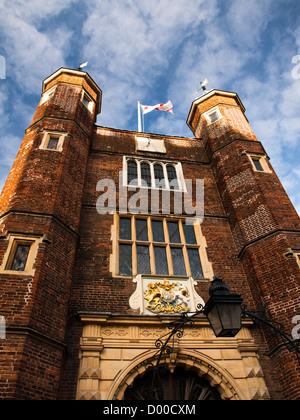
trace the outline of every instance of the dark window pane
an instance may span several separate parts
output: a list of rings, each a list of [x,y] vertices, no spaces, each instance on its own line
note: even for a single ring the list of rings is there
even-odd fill
[[[185,237],[186,243],[191,244],[197,244],[195,235],[194,226],[192,225],[186,224],[184,223],[183,225]]]
[[[150,167],[148,163],[142,163],[141,166],[141,179],[145,182],[142,182],[142,186],[146,186],[151,187],[151,176]]]
[[[158,188],[165,188],[165,184],[164,173],[162,165],[158,164],[155,164],[154,167],[155,182],[155,186]]]
[[[210,121],[212,123],[218,120],[219,119],[219,115],[217,111],[214,111],[213,113],[209,115]]]
[[[88,109],[90,101],[89,100],[86,96],[85,94],[82,99],[83,104],[84,104]]]
[[[141,241],[148,241],[148,233],[147,224],[147,220],[143,219],[136,219],[136,240]]]
[[[153,241],[156,242],[165,242],[164,235],[163,226],[163,222],[161,221],[156,220],[152,220],[152,227]]]
[[[155,260],[156,274],[159,275],[168,275],[168,269],[166,253],[166,249],[163,247],[157,247],[155,246],[154,248]]]
[[[127,240],[131,240],[131,219],[127,218],[120,218],[119,234],[119,238],[122,239]]]
[[[11,270],[20,271],[24,271],[25,269],[28,256],[30,248],[30,245],[17,245],[17,246],[13,261],[11,266]]]
[[[170,243],[181,243],[179,232],[178,222],[168,222],[168,227],[169,237]]]
[[[137,163],[134,161],[131,160],[127,162],[127,172],[128,184],[134,185],[138,185],[138,180],[137,167]]]
[[[120,244],[119,247],[119,274],[122,275],[132,275],[132,249],[131,245],[124,244]]]
[[[203,273],[198,249],[196,249],[188,248],[188,253],[192,277],[197,278],[203,278]]]
[[[171,248],[172,259],[173,265],[173,269],[174,275],[185,276],[186,276],[185,264],[184,263],[183,253],[181,248]]]
[[[138,274],[150,274],[150,266],[149,251],[149,247],[147,246],[137,246],[137,262]]]
[[[50,137],[48,142],[47,149],[56,150],[58,145],[59,139],[60,138],[54,137]]]
[[[177,177],[176,173],[176,169],[172,165],[168,165],[167,167],[167,171],[169,183],[170,189],[179,189]]]
[[[260,159],[253,159],[255,158],[252,159],[255,166],[258,171],[263,171],[263,168],[260,162]]]

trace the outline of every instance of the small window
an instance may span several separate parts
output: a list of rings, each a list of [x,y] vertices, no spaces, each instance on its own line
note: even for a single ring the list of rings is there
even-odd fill
[[[156,164],[155,163],[154,168],[155,184],[156,188],[160,188],[164,189],[165,187],[165,179],[163,166],[160,164]]]
[[[267,157],[264,155],[253,154],[245,153],[249,156],[248,157],[252,164],[253,170],[256,172],[261,172],[270,173],[272,172],[267,162]]]
[[[59,141],[59,137],[56,137],[50,136],[49,139],[47,146],[47,149],[56,150],[57,150],[58,145]]]
[[[92,112],[93,110],[93,105],[94,103],[90,96],[85,92],[83,91],[81,100],[82,102],[89,111]]]
[[[40,104],[41,105],[46,102],[54,96],[56,88],[56,86],[53,86],[52,88],[47,91],[43,93],[42,98]]]
[[[137,164],[135,161],[131,160],[130,159],[127,163],[127,175],[128,185],[138,185],[138,179]]]
[[[222,117],[222,115],[218,107],[215,107],[204,114],[205,117],[209,125],[221,119]]]
[[[43,138],[40,146],[39,149],[47,150],[50,151],[61,152],[63,149],[64,140],[66,136],[66,133],[56,132],[46,132]]]
[[[141,172],[142,186],[152,187],[151,186],[151,174],[150,167],[148,163],[143,162],[142,164],[141,162]]]
[[[170,189],[176,190],[180,189],[179,188],[176,171],[175,167],[171,165],[167,165],[167,170],[169,185]]]
[[[84,104],[88,109],[90,101],[88,99],[86,95],[84,95],[82,99],[83,104]]]
[[[32,244],[17,244],[12,260],[11,264],[6,268],[13,271],[25,271],[25,269],[30,249],[31,245]]]
[[[7,250],[4,256],[2,264],[0,267],[0,273],[5,273],[14,274],[21,273],[24,275],[34,275],[34,262],[38,247],[43,238],[31,238],[23,237],[20,235],[10,235]]]
[[[257,171],[264,171],[264,170],[260,162],[260,159],[258,158],[252,158],[252,160]]]
[[[217,112],[216,111],[214,112],[213,113],[209,115],[210,122],[212,123],[218,120],[219,118],[219,116]]]

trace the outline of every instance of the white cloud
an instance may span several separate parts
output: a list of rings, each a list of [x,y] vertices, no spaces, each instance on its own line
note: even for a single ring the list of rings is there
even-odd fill
[[[20,1],[14,2],[5,1],[0,7],[0,24],[4,34],[3,45],[6,51],[7,76],[13,79],[22,86],[23,92],[29,92],[36,93],[41,85],[41,80],[48,75],[47,73],[56,69],[65,64],[64,51],[69,44],[71,31],[64,26],[48,31],[47,19],[54,14],[58,14],[61,10],[69,5],[71,1],[60,2],[56,1],[45,3],[41,7],[41,3],[35,0],[25,2]],[[40,24],[44,21],[44,25]]]
[[[97,124],[127,129],[137,129],[137,100],[150,104],[171,99],[174,105],[175,116],[158,113],[146,119],[146,130],[174,135],[193,136],[185,122],[192,102],[195,98],[194,91],[200,88],[200,81],[207,77],[209,81],[208,89],[236,90],[247,109],[246,113],[252,127],[270,155],[275,168],[283,178],[288,176],[297,160],[299,145],[300,80],[294,80],[291,76],[293,56],[300,53],[300,26],[290,24],[292,19],[284,12],[292,5],[293,1],[247,0],[191,0],[187,3],[180,0],[118,0],[52,0],[43,4],[38,0],[4,0],[0,5],[0,29],[2,45],[6,55],[8,79],[6,86],[21,93],[10,104],[11,116],[6,112],[10,99],[7,87],[0,90],[3,100],[0,104],[0,123],[8,135],[17,135],[12,129],[15,118],[12,113],[19,114],[19,124],[23,130],[35,108],[34,100],[29,104],[22,94],[40,94],[42,80],[62,65],[69,66],[69,59],[89,61],[88,71],[103,91],[103,107]],[[297,185],[289,179],[286,183],[290,196],[299,197]],[[299,180],[296,171],[291,178]],[[14,82],[15,86],[9,85],[9,79]]]
[[[160,77],[165,76],[166,82],[173,77],[177,66],[176,57],[181,45],[192,35],[201,23],[214,14],[215,1],[207,2],[193,0],[185,3],[180,0],[174,0],[171,4],[164,0],[159,2],[142,0],[138,2],[134,1],[129,1],[118,3],[118,8],[111,8],[111,1],[96,2],[91,0],[88,4],[88,18],[85,23],[83,31],[87,41],[85,45],[85,56],[90,62],[93,72],[97,73],[103,89],[103,113],[102,118],[109,124],[117,124],[120,128],[120,119],[124,123],[130,119],[136,108],[136,100],[155,100],[150,94],[157,89],[156,83]],[[167,84],[161,96],[165,97],[167,89]],[[170,62],[175,61],[174,69],[170,68]],[[168,78],[168,72],[172,72]],[[161,97],[158,101],[163,101]]]

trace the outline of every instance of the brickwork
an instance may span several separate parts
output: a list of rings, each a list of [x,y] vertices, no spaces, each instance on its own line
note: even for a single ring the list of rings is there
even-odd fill
[[[291,250],[300,248],[300,229],[298,216],[272,168],[262,144],[257,140],[244,114],[244,109],[237,95],[219,91],[209,93],[206,100],[195,100],[187,122],[193,130],[196,138],[184,138],[150,134],[152,140],[163,140],[167,153],[154,153],[136,150],[136,138],[140,133],[94,126],[94,122],[101,103],[101,91],[86,73],[61,69],[44,82],[44,93],[56,86],[55,93],[46,101],[40,104],[28,129],[2,193],[0,203],[0,313],[7,322],[7,340],[0,340],[0,399],[75,399],[78,379],[83,325],[79,319],[81,313],[117,318],[118,314],[138,320],[139,311],[130,306],[130,298],[137,288],[131,276],[122,276],[112,272],[112,260],[117,257],[114,253],[112,238],[115,218],[113,214],[99,215],[96,204],[101,192],[96,189],[99,180],[110,179],[116,183],[116,207],[119,208],[119,174],[123,169],[124,156],[147,160],[180,163],[185,180],[193,180],[193,189],[189,204],[195,205],[195,181],[204,179],[204,219],[200,229],[207,243],[207,257],[214,273],[222,277],[232,292],[241,294],[249,310],[263,310],[268,317],[283,324],[288,332],[292,329],[291,318],[300,311],[299,288],[299,267]],[[299,399],[299,374],[296,368],[296,360],[276,339],[261,328],[252,328],[251,332],[256,346],[269,394],[274,399]],[[12,234],[38,239],[38,252],[34,255],[33,276],[10,272],[2,268]],[[47,132],[61,133],[64,137],[61,151],[41,149],[41,145]],[[270,172],[255,172],[249,156],[252,152],[265,157]],[[203,279],[194,287],[205,303],[209,297],[210,279]],[[203,113],[217,106],[223,118],[209,125]],[[81,102],[83,91],[95,101],[92,111]],[[169,217],[174,216],[173,195],[172,191]],[[151,197],[149,190],[148,201],[150,209]],[[130,191],[128,199],[135,193]],[[92,337],[98,342],[100,337]]]
[[[207,149],[211,155],[218,189],[238,248],[238,254],[244,266],[256,308],[264,311],[267,317],[283,325],[286,331],[290,333],[292,318],[299,312],[300,306],[299,296],[300,278],[300,273],[295,259],[285,257],[289,249],[297,249],[299,245],[300,225],[298,216],[268,161],[271,172],[255,172],[251,166],[248,154],[253,153],[264,155],[265,151],[260,143],[255,141],[241,109],[220,105],[220,111],[224,117],[209,126],[203,115],[217,100],[210,99],[199,104],[197,110],[197,122],[194,129],[201,136],[207,145]],[[299,398],[300,385],[297,360],[283,348],[278,347],[278,339],[268,335],[267,340],[270,353],[282,387],[282,395],[286,398]],[[227,99],[224,94],[223,101],[227,103]],[[235,127],[232,134],[231,127]],[[216,99],[220,96],[217,92]]]
[[[66,84],[60,75],[60,84],[57,85],[56,94],[38,107],[31,125],[27,130],[15,162],[3,190],[1,198],[1,219],[0,223],[1,247],[0,264],[2,263],[8,244],[9,235],[16,234],[26,239],[33,236],[40,239],[37,252],[33,257],[33,276],[25,276],[20,273],[4,271],[0,274],[1,301],[1,315],[5,317],[7,334],[1,353],[7,363],[1,365],[1,378],[14,378],[8,390],[0,391],[0,398],[8,397],[27,399],[57,399],[60,374],[65,348],[64,343],[74,260],[77,246],[83,192],[91,134],[95,117],[95,110],[92,114],[81,101],[82,90],[79,86]],[[61,151],[41,149],[42,141],[46,132],[59,132],[65,136]],[[16,341],[25,343],[15,354],[11,349]],[[69,83],[72,76],[66,74]]]

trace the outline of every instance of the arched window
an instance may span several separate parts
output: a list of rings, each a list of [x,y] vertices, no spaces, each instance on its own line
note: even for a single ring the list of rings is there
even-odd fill
[[[155,185],[155,187],[160,188],[165,188],[165,183],[163,166],[159,164],[155,164],[154,167]]]
[[[131,185],[138,185],[138,180],[137,163],[133,160],[129,160],[127,163],[127,183]]]
[[[151,173],[150,166],[148,163],[144,162],[142,163],[141,164],[141,172],[142,186],[152,187],[151,186]]]
[[[176,171],[175,167],[171,165],[167,165],[167,171],[169,183],[170,189],[178,190],[179,188],[179,186]]]

